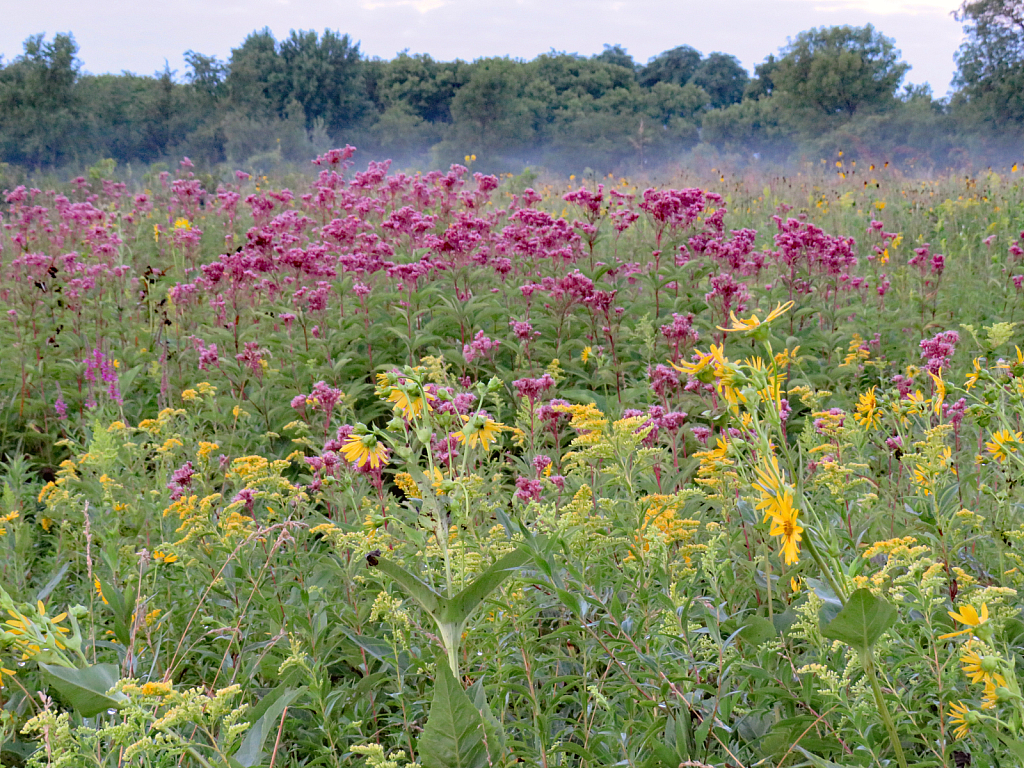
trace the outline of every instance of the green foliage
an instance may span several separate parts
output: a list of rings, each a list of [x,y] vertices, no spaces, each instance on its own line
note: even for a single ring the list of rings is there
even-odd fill
[[[893,41],[868,25],[861,28],[845,26],[815,29],[800,33],[783,51],[771,74],[773,96],[778,96],[802,120],[811,123],[840,116],[852,117],[860,112],[884,109],[894,103],[896,91],[909,68],[907,64],[901,62]]]

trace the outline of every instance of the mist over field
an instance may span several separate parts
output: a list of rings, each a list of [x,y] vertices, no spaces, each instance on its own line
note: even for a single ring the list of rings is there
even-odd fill
[[[912,85],[896,42],[874,27],[823,27],[804,31],[748,72],[733,55],[680,45],[639,63],[620,45],[607,45],[602,53],[588,57],[552,51],[528,61],[506,58],[440,61],[426,54],[401,54],[392,59],[368,58],[349,34],[296,30],[279,40],[267,29],[251,33],[225,60],[191,50],[185,53],[186,70],[148,76],[83,74],[73,35],[34,36],[0,68],[0,161],[9,165],[5,176],[41,169],[79,171],[109,157],[123,169],[188,157],[205,169],[239,167],[258,172],[305,165],[310,157],[333,146],[356,145],[368,156],[392,158],[396,167],[425,170],[476,157],[475,170],[518,173],[528,166],[562,174],[641,173],[711,159],[712,165],[789,164],[832,158],[840,149],[866,160],[889,161],[924,174],[939,169],[1012,164],[1019,154],[1024,117],[1021,31],[1012,14],[987,1],[966,3],[959,14],[967,38],[957,53],[954,90],[938,99],[928,86]]]

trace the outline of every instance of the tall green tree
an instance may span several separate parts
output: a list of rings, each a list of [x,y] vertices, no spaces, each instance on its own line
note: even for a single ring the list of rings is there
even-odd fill
[[[802,32],[784,49],[772,76],[774,94],[781,97],[787,107],[801,113],[807,125],[812,126],[823,118],[847,119],[861,112],[883,109],[895,105],[895,94],[910,66],[901,61],[893,40],[881,34],[871,24],[863,27],[842,26],[824,27]]]
[[[23,53],[0,71],[0,153],[6,161],[32,166],[59,164],[81,156],[86,150],[85,140],[88,135],[89,117],[78,98],[75,87],[79,79],[81,66],[77,56],[78,46],[71,34],[58,34],[49,42],[40,33],[25,40]]]
[[[963,24],[966,38],[956,55],[957,71],[954,83],[959,88],[953,100],[953,110],[978,127],[1003,131],[1009,129],[1018,132],[1024,128],[1024,3],[1007,0],[966,0],[955,14]]]
[[[682,45],[663,52],[651,59],[638,75],[638,82],[645,87],[652,87],[660,82],[668,82],[683,86],[691,80],[701,66],[702,54],[691,46]]]
[[[724,107],[742,100],[745,88],[750,78],[748,73],[735,56],[715,52],[703,60],[688,82],[703,89],[709,95],[711,106],[715,108]]]

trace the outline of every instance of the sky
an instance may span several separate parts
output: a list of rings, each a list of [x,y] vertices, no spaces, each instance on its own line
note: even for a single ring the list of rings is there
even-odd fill
[[[750,70],[806,28],[838,24],[863,25],[869,23],[893,39],[911,68],[907,82],[930,84],[938,97],[947,92],[955,68],[953,56],[962,39],[962,27],[951,17],[958,0],[162,0],[158,3],[135,0],[0,0],[0,52],[7,61],[21,53],[23,39],[38,33],[72,32],[80,47],[79,56],[86,71],[96,73],[129,71],[149,75],[167,65],[181,76],[186,72],[182,54],[189,49],[224,59],[251,31],[268,26],[279,40],[292,29],[332,29],[352,35],[366,55],[388,58],[403,50],[445,60],[504,55],[527,59],[552,50],[589,55],[600,52],[605,44],[621,44],[640,62],[677,45],[690,45],[706,54],[717,50],[734,55]]]

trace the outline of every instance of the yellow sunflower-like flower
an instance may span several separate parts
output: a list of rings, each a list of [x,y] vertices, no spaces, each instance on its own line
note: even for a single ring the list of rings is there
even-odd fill
[[[785,313],[794,306],[794,301],[789,301],[784,304],[780,302],[775,309],[771,311],[763,321],[758,318],[756,314],[752,314],[750,318],[745,320],[737,317],[734,312],[730,312],[730,318],[733,324],[732,327],[718,327],[718,330],[726,332],[742,332],[748,335],[756,331],[763,326],[766,326]]]
[[[1007,428],[993,433],[991,441],[986,442],[986,448],[999,462],[1003,462],[1008,458],[1009,454],[1017,451],[1024,437],[1020,431],[1011,433]]]
[[[1006,686],[1006,680],[999,672],[1001,665],[1000,659],[995,656],[981,656],[968,645],[960,660],[964,674],[973,683],[983,683],[987,685],[992,682],[995,686]]]
[[[706,353],[698,351],[694,353],[693,359],[690,361],[681,360],[678,365],[672,361],[667,361],[670,365],[678,371],[698,379],[704,383],[711,383],[715,377],[716,357],[713,351]]]
[[[947,394],[947,388],[941,376],[941,372],[937,375],[929,371],[929,375],[934,383],[934,393],[932,399],[933,410],[936,415],[940,415],[941,411],[941,407]]]
[[[362,468],[368,466],[372,469],[376,469],[388,463],[388,448],[372,434],[352,434],[346,438],[341,450],[346,460]]]
[[[394,410],[405,418],[410,420],[421,415],[425,406],[429,410],[431,409],[430,402],[436,400],[436,396],[428,392],[423,391],[422,396],[409,394],[397,387],[391,387],[386,399],[393,405]]]
[[[951,724],[957,726],[954,730],[954,736],[958,739],[964,739],[969,734],[971,725],[976,725],[979,721],[978,715],[961,701],[950,706]]]
[[[965,387],[969,390],[978,383],[985,370],[981,367],[980,358],[973,358],[973,368],[971,372],[967,374]]]
[[[459,442],[464,442],[471,448],[476,447],[478,442],[485,451],[489,450],[490,445],[497,441],[499,434],[509,428],[504,425],[496,422],[481,414],[476,414],[472,416],[463,415],[463,419],[466,423],[463,429],[454,435]]]
[[[878,407],[876,392],[876,387],[872,386],[867,392],[861,393],[858,397],[858,401],[854,418],[859,424],[867,429],[872,429],[878,426],[881,421],[881,411]]]
[[[773,516],[769,535],[781,537],[780,544],[780,553],[783,557],[786,565],[796,564],[799,560],[799,544],[802,539],[803,528],[798,524],[798,517],[799,511],[793,507],[793,496],[787,489],[783,495],[777,506],[776,512]]]
[[[959,612],[948,611],[948,615],[957,622],[966,625],[965,629],[942,635],[938,638],[941,640],[948,639],[966,634],[975,634],[979,628],[985,624],[989,618],[989,614],[986,602],[982,604],[980,612],[971,605],[965,605],[960,608]]]

